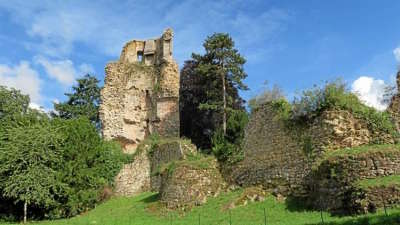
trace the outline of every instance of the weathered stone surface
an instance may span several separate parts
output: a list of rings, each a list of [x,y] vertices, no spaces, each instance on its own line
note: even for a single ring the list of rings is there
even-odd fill
[[[177,162],[172,169],[165,170],[162,174],[162,181],[160,190],[161,200],[168,208],[173,209],[189,210],[192,207],[196,205],[200,205],[206,202],[208,197],[217,195],[227,187],[218,169],[216,160],[211,158],[206,158],[205,161],[199,161],[198,163],[188,162]]]
[[[239,184],[243,186],[262,185],[267,188],[279,190],[282,194],[288,194],[291,190],[302,189],[305,179],[309,173],[314,160],[318,160],[325,152],[332,151],[341,148],[349,148],[372,143],[378,139],[382,143],[393,144],[394,140],[390,134],[384,133],[375,133],[368,128],[366,121],[355,118],[350,112],[343,110],[333,110],[325,111],[310,124],[305,126],[299,127],[294,126],[288,127],[271,104],[266,104],[252,113],[249,123],[246,129],[244,147],[245,155],[244,159],[238,166],[234,168],[232,173],[233,179]],[[314,156],[310,158],[307,154],[304,147],[307,139],[311,141],[310,146]]]
[[[151,177],[150,181],[151,185],[151,190],[157,192],[160,190],[161,184],[161,177],[160,170],[163,164],[169,163],[175,161],[188,159],[187,158],[188,155],[196,155],[197,151],[195,146],[187,140],[180,140],[182,139],[175,140],[171,140],[163,141],[163,143],[156,145],[149,155],[151,163]]]
[[[368,188],[365,190],[363,190],[365,194],[362,199],[358,201],[364,213],[370,212],[374,212],[379,208],[388,207],[400,204],[400,187],[395,185],[392,185],[388,186],[380,186]]]
[[[164,163],[168,163],[173,161],[186,159],[188,155],[193,155],[197,152],[196,147],[187,140],[175,138],[168,139],[160,139],[158,144],[152,145],[146,141],[140,145],[135,155],[134,160],[130,163],[125,165],[116,178],[115,183],[116,184],[115,191],[116,195],[125,196],[130,196],[147,191],[159,191],[161,176],[159,172],[160,168]]]
[[[231,209],[235,208],[239,206],[243,206],[253,202],[259,202],[264,201],[268,194],[262,187],[253,186],[255,187],[251,187],[245,188],[240,196],[229,203],[223,208],[226,209]]]
[[[307,199],[309,204],[316,208],[324,208],[328,210],[336,212],[357,213],[364,211],[368,200],[365,196],[365,191],[359,189],[357,183],[361,180],[400,174],[400,149],[396,147],[392,149],[375,151],[362,152],[357,154],[330,157],[324,160],[317,166],[313,170],[307,180],[307,187],[309,194]],[[375,189],[375,194],[378,194]],[[370,200],[375,202],[377,200]],[[370,203],[377,205],[377,203]]]
[[[133,162],[125,165],[124,166],[115,179],[115,189],[114,191],[116,195],[123,196],[131,196],[143,192],[150,190],[150,187],[151,163],[148,156],[148,150],[149,146],[145,146],[143,151],[138,152]]]
[[[278,119],[275,111],[269,107],[268,107],[253,113],[246,130],[244,147],[245,155],[244,159],[233,171],[234,180],[239,184],[243,186],[262,185],[268,188],[275,188],[278,186],[289,186],[301,183],[308,170],[307,165],[307,159],[302,150],[301,146],[286,128],[284,122]]]
[[[150,134],[157,133],[162,136],[179,136],[179,74],[178,67],[172,56],[172,30],[167,29],[161,38],[142,41],[134,40],[127,43],[124,47],[119,61],[110,63],[106,67],[106,76],[104,88],[102,89],[101,96],[102,103],[100,107],[100,117],[102,121],[103,129],[103,134],[106,139],[114,139],[120,141],[126,153],[134,153],[138,144]]]
[[[394,118],[394,122],[396,125],[396,129],[397,127],[398,132],[400,132],[400,70],[397,74],[396,80],[397,82],[397,94],[392,97],[390,105],[389,104],[387,111],[392,114],[390,115]]]
[[[167,29],[160,38],[142,41],[134,40],[127,43],[123,49],[119,61],[109,63],[105,69],[106,75],[104,87],[101,92],[100,118],[102,122],[102,132],[105,139],[119,141],[125,153],[135,154],[138,145],[147,137],[152,134],[157,134],[162,137],[179,137],[179,73],[178,66],[172,57],[173,33],[171,29]],[[150,189],[150,161],[145,153],[140,153],[133,163],[125,166],[117,177],[117,184],[116,193],[121,194],[131,195]]]

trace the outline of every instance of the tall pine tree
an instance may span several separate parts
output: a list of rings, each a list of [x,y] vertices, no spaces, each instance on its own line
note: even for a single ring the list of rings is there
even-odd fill
[[[212,146],[211,140],[216,131],[221,128],[223,131],[223,135],[228,133],[227,122],[230,116],[236,111],[244,112],[244,101],[239,95],[239,90],[248,90],[247,86],[243,84],[243,80],[247,75],[244,71],[243,65],[246,61],[235,48],[233,40],[228,34],[216,33],[206,39],[203,45],[205,49],[205,54],[192,54],[192,59],[185,62],[184,66],[181,71],[180,104],[181,118],[181,135],[190,138],[200,149],[210,149]]]
[[[199,106],[204,109],[215,110],[220,111],[222,115],[222,124],[223,134],[226,135],[227,125],[227,113],[230,111],[235,109],[235,104],[238,99],[234,96],[230,95],[230,89],[248,90],[248,87],[242,82],[247,76],[243,67],[246,61],[244,57],[241,56],[237,49],[235,49],[234,42],[228,33],[216,33],[206,39],[203,45],[205,51],[204,55],[193,54],[193,58],[198,62],[198,66],[196,70],[199,75],[207,77],[215,81],[212,87],[216,90],[207,90],[208,99]]]

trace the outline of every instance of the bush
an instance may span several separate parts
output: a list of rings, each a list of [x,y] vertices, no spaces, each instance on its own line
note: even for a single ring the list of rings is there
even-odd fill
[[[226,135],[224,135],[222,129],[218,129],[214,134],[212,140],[212,151],[219,161],[223,162],[234,163],[241,160],[243,156],[242,142],[244,138],[244,129],[248,122],[248,116],[246,112],[237,110],[238,111],[232,111],[227,122],[227,130]]]
[[[322,87],[314,86],[312,89],[304,91],[300,97],[294,99],[291,112],[290,119],[295,122],[300,123],[309,122],[320,115],[323,112],[327,110],[347,110],[353,114],[357,118],[363,120],[367,123],[369,129],[375,133],[388,133],[395,137],[397,136],[397,133],[391,117],[388,112],[381,112],[371,107],[367,106],[360,101],[356,95],[347,90],[346,86],[342,81],[338,80],[339,81],[329,82]],[[379,138],[373,142],[376,143],[380,143]]]
[[[73,216],[94,207],[97,202],[101,199],[101,190],[107,186],[112,186],[114,178],[121,168],[123,164],[127,159],[123,154],[120,146],[116,143],[102,140],[91,122],[86,118],[82,118],[67,120],[58,119],[54,121],[65,139],[62,145],[63,158],[63,162],[58,169],[60,178],[64,186],[62,193],[59,197],[60,206],[52,210],[52,215],[56,217],[64,217]]]
[[[286,99],[283,91],[279,86],[275,85],[271,88],[268,86],[268,82],[264,82],[264,88],[261,94],[258,95],[250,99],[248,103],[250,110],[252,111],[260,107],[260,106],[269,102],[277,101]]]
[[[57,218],[73,216],[92,208],[103,198],[101,190],[113,184],[114,178],[127,159],[117,143],[102,140],[93,124],[86,118],[81,118],[68,120],[58,119],[52,120],[45,115],[37,112],[32,112],[21,117],[18,122],[6,127],[0,137],[0,194],[15,204],[15,210],[9,212],[19,216],[20,212],[14,213],[17,208],[22,211],[21,204],[27,201],[28,205],[30,218]]]

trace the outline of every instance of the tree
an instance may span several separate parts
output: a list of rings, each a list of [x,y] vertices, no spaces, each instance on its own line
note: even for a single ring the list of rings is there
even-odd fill
[[[64,185],[58,197],[60,206],[50,212],[54,218],[74,216],[95,206],[99,199],[99,191],[106,186],[112,186],[115,177],[128,157],[123,154],[120,146],[116,143],[102,140],[92,123],[85,117],[79,118],[66,120],[62,119],[57,119],[53,121],[54,126],[59,127],[58,131],[63,138],[63,142],[60,147],[62,154],[61,156],[63,164],[57,169],[59,172],[59,178]]]
[[[212,88],[212,80],[207,79],[207,77],[199,75],[196,71],[198,64],[196,60],[189,60],[185,62],[180,74],[180,131],[181,135],[191,139],[192,141],[198,148],[203,150],[211,148],[211,139],[212,135],[220,121],[216,112],[209,110],[203,110],[199,108],[200,104],[207,101],[207,90]]]
[[[8,88],[4,86],[0,86],[0,119],[2,119],[7,116],[18,114],[22,114],[27,112],[30,100],[28,95],[22,95],[20,91],[13,88]]]
[[[237,49],[234,48],[234,42],[228,34],[222,33],[216,33],[211,36],[207,37],[203,45],[205,49],[205,55],[192,54],[193,59],[197,61],[198,65],[195,71],[200,75],[215,81],[211,83],[211,88],[216,87],[220,89],[219,93],[212,89],[208,88],[207,93],[208,97],[206,101],[200,104],[200,108],[211,110],[218,110],[222,112],[222,126],[223,134],[226,135],[227,125],[227,113],[231,110],[233,110],[233,106],[236,99],[229,95],[229,89],[234,89],[233,92],[237,91],[237,89],[242,90],[248,90],[248,87],[242,82],[247,76],[243,67],[246,61],[239,53]]]
[[[77,118],[82,116],[86,117],[95,124],[98,129],[100,126],[99,112],[100,96],[100,91],[101,89],[98,84],[99,80],[95,77],[88,74],[82,78],[77,80],[77,84],[72,87],[74,93],[67,93],[64,95],[68,96],[68,101],[61,103],[55,103],[54,106],[56,112],[51,114],[64,119],[68,119]]]
[[[285,96],[283,91],[278,85],[274,85],[272,86],[274,87],[270,88],[267,81],[265,81],[264,84],[263,91],[258,95],[254,97],[249,100],[248,105],[251,111],[268,102],[284,99],[285,99]]]
[[[61,162],[61,154],[59,145],[62,141],[62,137],[51,124],[47,115],[34,111],[29,111],[17,123],[8,125],[5,130],[0,136],[0,189],[4,197],[11,198],[18,202],[22,202],[23,206],[24,223],[26,223],[28,210],[29,205],[38,205],[49,206],[55,204],[55,196],[60,188],[57,178],[57,172],[55,169]]]
[[[23,212],[25,223],[28,215],[38,217],[57,218],[76,215],[93,207],[99,201],[102,188],[112,185],[114,178],[128,158],[122,152],[121,147],[116,143],[103,140],[90,120],[85,116],[70,119],[56,118],[50,118],[47,114],[29,108],[29,97],[22,94],[17,90],[0,87],[0,210],[6,205],[7,212],[16,215],[16,209]]]

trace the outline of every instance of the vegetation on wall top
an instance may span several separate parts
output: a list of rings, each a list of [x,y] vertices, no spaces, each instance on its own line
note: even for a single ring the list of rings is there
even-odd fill
[[[388,112],[384,111],[379,111],[364,104],[355,94],[350,92],[346,87],[346,84],[339,80],[331,82],[327,82],[322,86],[315,85],[313,88],[303,91],[301,95],[297,97],[296,96],[292,102],[289,102],[283,98],[271,99],[271,101],[263,102],[274,108],[280,118],[285,120],[289,125],[302,126],[308,126],[325,111],[330,110],[345,110],[351,112],[355,118],[365,121],[369,130],[376,134],[390,134],[396,139],[398,135],[393,120]],[[381,143],[381,139],[377,138],[370,144],[377,144]],[[252,109],[253,111],[262,108],[262,105],[258,105],[257,107]]]

